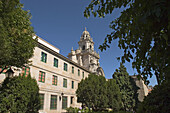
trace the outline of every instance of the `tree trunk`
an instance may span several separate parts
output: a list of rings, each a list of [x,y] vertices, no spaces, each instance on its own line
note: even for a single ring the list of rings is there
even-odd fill
[[[160,82],[158,73],[154,74],[156,75],[156,77],[158,85],[160,85]]]

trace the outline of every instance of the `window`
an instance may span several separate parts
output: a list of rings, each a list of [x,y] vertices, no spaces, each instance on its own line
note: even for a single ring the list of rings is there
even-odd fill
[[[54,67],[58,67],[58,59],[54,58]]]
[[[46,63],[47,61],[47,54],[43,52],[41,54],[41,61]]]
[[[67,65],[68,64],[64,63],[64,71],[67,71]]]
[[[74,89],[74,81],[72,81],[72,89]]]
[[[30,68],[28,67],[22,67],[22,71],[21,76],[25,76],[26,78],[30,73]]]
[[[44,94],[40,94],[40,110],[43,110],[44,104]]]
[[[78,76],[80,76],[80,70],[78,68]]]
[[[45,72],[40,71],[39,74],[39,82],[43,82],[44,84],[45,80]]]
[[[82,72],[82,76],[84,79],[84,72]]]
[[[55,95],[51,95],[51,98],[50,109],[57,109],[57,96]]]
[[[67,107],[67,98],[68,97],[64,96],[62,98],[62,109],[66,109]]]
[[[64,78],[63,81],[63,87],[67,88],[67,79]]]
[[[71,97],[70,104],[73,104],[73,98],[75,97]]]
[[[85,50],[85,45],[83,45],[82,50]]]
[[[74,75],[74,67],[72,65],[72,72]]]
[[[53,75],[52,81],[52,85],[56,85],[57,87],[57,76]]]

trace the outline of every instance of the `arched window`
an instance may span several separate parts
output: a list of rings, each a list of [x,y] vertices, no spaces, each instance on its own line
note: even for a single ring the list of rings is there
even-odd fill
[[[85,45],[83,45],[82,50],[85,50]]]
[[[90,44],[90,49],[92,49],[92,46]]]

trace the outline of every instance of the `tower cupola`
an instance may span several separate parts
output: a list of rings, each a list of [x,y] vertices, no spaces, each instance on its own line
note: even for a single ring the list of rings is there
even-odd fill
[[[93,40],[90,35],[90,34],[87,30],[85,26],[85,29],[82,34],[79,42],[78,42],[80,50],[94,50],[94,44]]]
[[[84,30],[81,36],[82,41],[84,39],[90,39],[91,37],[90,38],[90,33],[86,30],[86,26],[85,28],[85,32]]]

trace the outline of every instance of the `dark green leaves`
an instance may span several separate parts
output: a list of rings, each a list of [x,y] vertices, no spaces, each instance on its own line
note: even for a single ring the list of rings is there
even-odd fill
[[[126,66],[125,68],[124,66],[121,62],[119,69],[116,69],[116,70],[113,75],[113,79],[115,80],[118,85],[120,89],[120,92],[122,96],[122,100],[123,108],[125,111],[134,111],[135,108],[137,104],[138,100],[138,98],[136,97],[138,97],[137,93],[138,87],[137,87],[135,82],[134,81],[129,75],[126,70]]]
[[[118,111],[121,107],[121,98],[119,88],[115,81],[113,80],[106,81],[106,80],[103,76],[93,75],[95,74],[90,74],[89,77],[84,80],[83,80],[79,83],[78,88],[76,92],[78,99],[78,101],[90,108],[91,108],[95,111],[99,111],[106,110],[107,107],[112,108],[116,111]]]
[[[132,1],[130,0],[120,0],[122,1],[118,0],[92,0],[90,4],[88,6],[84,12],[85,15],[86,13],[85,17],[88,17],[86,18],[90,17],[90,11],[94,16],[95,18],[97,13],[99,17],[104,17],[106,13],[107,14],[109,13],[110,15],[115,8],[119,8],[123,6],[125,7]]]
[[[89,77],[84,80],[83,80],[79,83],[78,88],[76,92],[78,99],[79,102],[81,102],[87,106],[93,108],[95,110],[99,110],[107,107],[107,101],[108,103],[107,94],[106,96],[107,92],[106,90],[105,90],[107,86],[106,85],[106,81],[104,77],[91,74],[90,73]]]
[[[153,71],[156,76],[159,85],[164,79],[168,78],[168,74],[167,67],[169,70],[170,56],[170,42],[168,42],[168,30],[170,26],[168,18],[169,14],[168,13],[168,0],[160,0],[162,1],[154,0],[150,1],[146,0],[93,0],[86,9],[84,13],[88,12],[87,17],[89,17],[91,12],[94,16],[98,15],[99,17],[103,17],[107,14],[111,14],[115,8],[125,7],[125,11],[122,11],[121,16],[110,23],[110,27],[114,31],[109,34],[106,37],[103,44],[98,47],[101,51],[105,50],[110,47],[112,40],[119,39],[118,47],[124,50],[124,54],[121,58],[122,62],[128,61],[128,62],[132,61],[133,67],[137,69],[138,73],[145,77],[152,76]]]
[[[32,56],[36,41],[32,38],[34,34],[33,28],[31,26],[30,18],[31,18],[30,14],[22,9],[23,5],[21,4],[20,4],[19,0],[1,0],[0,3],[0,43],[1,50],[0,48],[0,67],[6,66],[10,67],[11,66],[21,67],[25,64],[29,64],[29,60]]]
[[[170,85],[168,80],[165,80],[161,85],[155,86],[151,92],[152,93],[149,93],[147,97],[146,96],[143,102],[142,102],[138,108],[137,113],[165,113],[169,112],[170,104],[170,92],[169,94],[170,89]]]
[[[2,85],[0,88],[0,112],[5,112],[18,113],[16,112],[28,113],[32,112],[33,113],[38,113],[38,111],[40,107],[39,89],[39,88],[35,79],[32,79],[30,76],[26,77],[16,76],[12,78],[6,78],[2,84]]]
[[[119,87],[116,83],[116,80],[113,79],[109,79],[107,82],[107,94],[109,99],[108,106],[110,109],[111,107],[113,111],[119,111],[122,107],[122,99],[121,101],[122,98]]]

